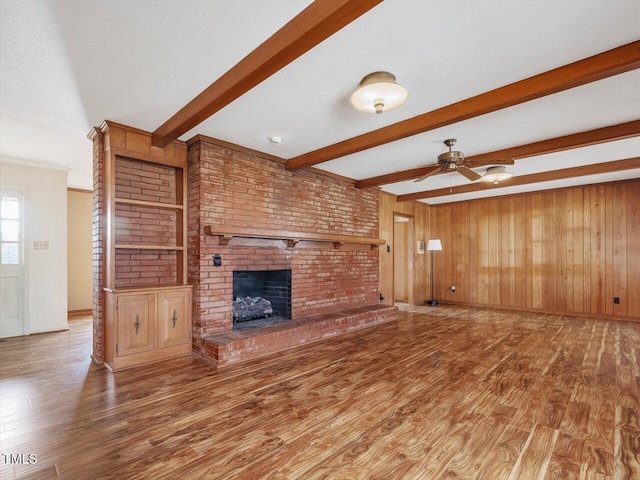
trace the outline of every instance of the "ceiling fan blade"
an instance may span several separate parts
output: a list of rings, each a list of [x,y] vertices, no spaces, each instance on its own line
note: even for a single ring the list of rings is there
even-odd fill
[[[441,165],[437,164],[430,166],[424,168],[429,169],[427,172],[420,177],[413,181],[416,182],[420,182],[424,180],[428,177],[434,174],[439,172],[441,169]]]
[[[462,166],[457,166],[456,170],[461,174],[467,178],[468,180],[473,181],[479,180],[482,176],[481,175],[466,167]]]
[[[514,159],[510,158],[506,159],[495,159],[491,160],[491,164],[494,165],[514,165],[515,163]]]
[[[494,159],[482,160],[475,162],[469,162],[467,165],[472,168],[493,165],[514,165],[515,163],[514,159],[510,158],[505,159]]]

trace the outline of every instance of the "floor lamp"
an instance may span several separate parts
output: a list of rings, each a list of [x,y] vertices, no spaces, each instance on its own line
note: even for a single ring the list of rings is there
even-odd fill
[[[432,306],[437,306],[437,301],[435,300],[434,287],[434,251],[438,251],[442,250],[442,245],[440,239],[429,239],[427,247],[427,251],[431,251],[431,299],[427,301],[427,305]]]

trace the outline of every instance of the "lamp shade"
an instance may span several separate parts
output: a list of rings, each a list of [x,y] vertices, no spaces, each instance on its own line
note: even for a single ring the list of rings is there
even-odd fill
[[[508,179],[512,177],[511,173],[506,171],[506,168],[503,166],[496,166],[492,167],[489,167],[485,175],[481,177],[481,180],[487,182],[499,183],[500,181]]]
[[[359,88],[351,95],[351,103],[357,109],[365,112],[374,113],[380,113],[395,109],[405,103],[408,97],[408,93],[406,89],[397,83],[394,75],[388,72],[375,72],[364,77],[360,83]]]
[[[442,250],[442,246],[441,241],[440,239],[430,239],[428,242],[427,246],[427,250],[430,251],[435,251]]]

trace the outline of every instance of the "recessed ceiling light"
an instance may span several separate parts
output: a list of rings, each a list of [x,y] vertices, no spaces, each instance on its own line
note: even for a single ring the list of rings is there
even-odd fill
[[[281,143],[283,140],[284,139],[280,136],[269,136],[268,138],[270,142],[277,144]]]

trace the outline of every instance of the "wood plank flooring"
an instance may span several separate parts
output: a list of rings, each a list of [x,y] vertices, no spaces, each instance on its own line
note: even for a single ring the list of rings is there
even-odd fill
[[[398,322],[388,323],[230,367],[216,369],[194,358],[183,358],[114,374],[90,362],[91,318],[70,320],[71,331],[6,340],[0,344],[0,478],[52,479],[304,479],[640,479],[640,324],[443,305],[436,308],[404,307]],[[29,454],[36,454],[37,463],[28,464]]]

